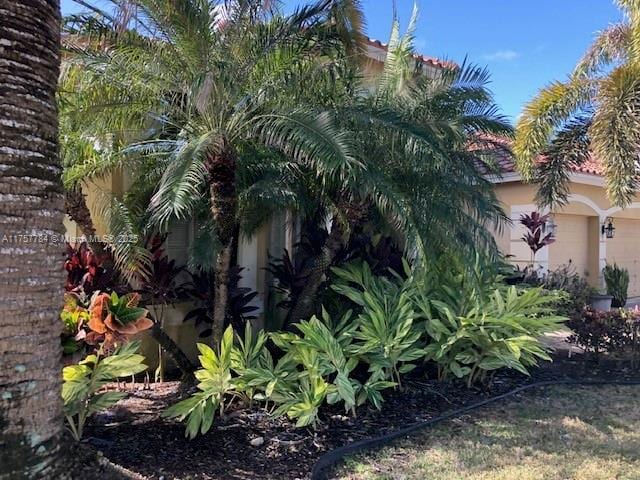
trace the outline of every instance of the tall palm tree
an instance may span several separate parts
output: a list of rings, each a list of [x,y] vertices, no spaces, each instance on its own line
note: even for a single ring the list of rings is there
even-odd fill
[[[332,58],[345,47],[357,53],[361,14],[356,0],[320,0],[285,17],[261,0],[212,1],[208,0],[136,0],[135,5],[142,32],[135,41],[116,42],[106,51],[86,48],[74,59],[85,90],[96,93],[78,112],[100,109],[102,114],[92,116],[105,131],[122,133],[122,127],[131,128],[132,119],[139,120],[137,133],[126,150],[127,156],[117,156],[122,165],[136,157],[140,162],[153,157],[163,173],[149,207],[149,224],[164,229],[172,219],[187,218],[204,199],[208,203],[216,242],[213,326],[214,337],[220,337],[226,315],[229,272],[232,256],[232,240],[238,224],[238,165],[242,160],[242,150],[248,142],[280,150],[300,164],[338,176],[358,166],[355,153],[345,134],[336,129],[330,112],[290,103],[300,87],[296,79],[324,73],[332,68]],[[140,141],[141,132],[145,132],[150,140]]]
[[[382,73],[370,78],[355,74],[347,91],[356,93],[344,97],[335,107],[343,129],[351,132],[367,173],[353,172],[323,190],[332,219],[330,232],[321,251],[304,273],[306,279],[304,288],[290,312],[290,321],[309,317],[317,305],[317,292],[338,252],[347,245],[350,234],[372,219],[372,213],[403,239],[408,254],[420,260],[427,254],[436,254],[448,249],[469,253],[495,250],[494,240],[486,226],[492,225],[500,228],[507,220],[491,185],[483,176],[492,166],[496,154],[504,154],[502,143],[493,139],[513,135],[509,123],[499,112],[487,85],[489,78],[487,70],[471,65],[446,65],[435,74],[426,73],[414,56],[413,37],[418,11],[416,6],[405,34],[401,35],[398,17],[394,15],[390,39]]]
[[[633,0],[616,0],[626,17],[621,23],[612,25],[600,33],[566,81],[553,83],[539,92],[525,107],[518,122],[514,150],[519,168],[526,180],[533,180],[539,183],[538,202],[544,205],[556,206],[567,203],[569,175],[570,170],[584,163],[592,154],[603,164],[608,196],[612,203],[623,206],[631,202],[638,189],[638,157],[640,141],[640,4]]]
[[[16,1],[0,3],[0,134],[2,141],[0,148],[0,223],[3,237],[0,261],[0,384],[0,479],[27,478],[64,478],[66,473],[61,468],[62,411],[60,365],[59,314],[63,290],[63,273],[60,262],[63,246],[53,238],[62,236],[63,198],[60,178],[61,168],[58,155],[57,120],[55,94],[59,70],[60,17],[58,0]]]

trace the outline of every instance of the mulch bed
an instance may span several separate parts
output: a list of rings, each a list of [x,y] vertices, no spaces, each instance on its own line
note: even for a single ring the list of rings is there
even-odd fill
[[[440,383],[429,379],[426,372],[414,371],[406,379],[403,392],[386,392],[382,412],[368,407],[359,408],[357,418],[348,417],[340,408],[324,410],[318,429],[298,429],[286,418],[272,418],[262,409],[239,408],[229,413],[225,419],[217,418],[208,434],[189,441],[184,437],[184,425],[159,417],[162,410],[179,399],[179,383],[171,382],[151,385],[151,390],[143,390],[141,384],[128,385],[129,396],[112,409],[94,416],[86,431],[87,441],[112,462],[149,479],[307,479],[314,463],[321,454],[356,440],[382,434],[412,423],[429,419],[451,410],[503,393],[522,385],[544,380],[575,379],[640,379],[640,370],[630,368],[628,362],[605,359],[598,364],[587,361],[580,354],[568,359],[565,352],[551,364],[546,364],[532,372],[531,378],[512,372],[499,372],[488,390],[476,388],[468,389],[460,382]]]

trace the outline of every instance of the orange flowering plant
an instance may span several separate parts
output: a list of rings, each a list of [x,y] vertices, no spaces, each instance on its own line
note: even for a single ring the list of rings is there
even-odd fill
[[[138,306],[140,295],[136,293],[119,296],[114,292],[110,293],[97,293],[92,297],[89,309],[89,319],[88,326],[91,331],[87,335],[85,341],[94,345],[102,343],[103,350],[107,352],[127,341],[129,337],[141,331],[152,328],[153,322],[148,316],[148,310]]]

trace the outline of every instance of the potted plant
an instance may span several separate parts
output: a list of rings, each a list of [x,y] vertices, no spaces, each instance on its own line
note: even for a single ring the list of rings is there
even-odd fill
[[[597,311],[607,311],[611,310],[612,304],[613,296],[601,290],[597,290],[590,298],[591,307]]]
[[[603,274],[606,286],[607,295],[612,296],[612,307],[617,308],[621,308],[626,305],[629,283],[629,271],[625,268],[621,268],[615,263],[612,265],[607,264],[603,270]]]

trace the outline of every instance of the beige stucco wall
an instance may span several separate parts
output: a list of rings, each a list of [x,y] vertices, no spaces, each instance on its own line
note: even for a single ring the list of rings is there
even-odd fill
[[[537,264],[553,269],[570,261],[578,273],[586,277],[591,284],[597,287],[602,286],[601,269],[605,261],[609,263],[615,262],[629,270],[630,276],[629,296],[640,296],[640,198],[629,208],[620,210],[612,206],[608,200],[603,186],[589,184],[571,183],[571,200],[569,204],[552,213],[556,228],[556,242],[537,253]],[[513,222],[508,234],[497,235],[496,239],[504,254],[512,255],[512,261],[522,266],[530,262],[530,251],[522,240],[523,228],[517,223],[521,213],[536,210],[535,201],[535,187],[515,181],[496,185],[496,193]],[[612,217],[616,231],[613,239],[605,239],[600,232],[602,223],[606,217]],[[594,178],[591,183],[599,182]]]
[[[592,277],[589,261],[589,225],[590,227],[589,217],[577,215],[559,214],[554,215],[554,221],[557,225],[555,242],[549,248],[549,269],[555,269],[570,262],[577,273],[589,279]]]

